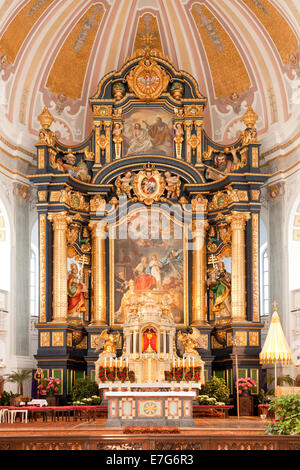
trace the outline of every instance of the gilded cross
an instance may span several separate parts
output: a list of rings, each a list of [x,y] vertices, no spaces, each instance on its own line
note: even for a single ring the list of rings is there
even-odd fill
[[[213,264],[213,267],[215,267],[215,262],[217,265],[218,259],[215,255],[210,255],[208,258],[208,264]]]
[[[272,302],[272,304],[275,312],[276,310],[277,312],[277,307],[278,303],[279,302],[276,301]]]

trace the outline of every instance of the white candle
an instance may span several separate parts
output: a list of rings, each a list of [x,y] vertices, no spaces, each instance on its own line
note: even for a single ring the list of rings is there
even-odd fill
[[[104,368],[106,368],[106,357],[104,360]]]
[[[193,369],[195,366],[195,358],[193,356]]]
[[[112,367],[112,358],[110,358],[110,367]]]
[[[190,355],[188,361],[188,365],[190,368]]]

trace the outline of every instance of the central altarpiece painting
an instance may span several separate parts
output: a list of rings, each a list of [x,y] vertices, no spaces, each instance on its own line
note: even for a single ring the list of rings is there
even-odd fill
[[[203,114],[207,99],[200,93],[194,78],[187,73],[175,70],[170,61],[156,50],[148,48],[127,59],[122,68],[104,76],[90,102],[93,112],[93,127],[88,138],[80,144],[69,147],[62,143],[50,129],[54,118],[46,107],[38,118],[41,124],[37,146],[38,170],[30,178],[38,193],[40,260],[40,280],[39,341],[37,361],[44,374],[61,378],[60,397],[64,403],[77,379],[87,376],[99,383],[112,380],[110,367],[138,383],[163,383],[180,367],[185,380],[202,383],[213,375],[224,378],[233,393],[236,374],[234,355],[239,355],[239,377],[253,377],[258,384],[254,394],[259,390],[260,371],[259,362],[261,324],[259,309],[259,258],[258,254],[260,189],[266,178],[259,170],[259,145],[255,124],[258,117],[250,106],[242,118],[244,129],[230,147],[213,142],[204,130]]]

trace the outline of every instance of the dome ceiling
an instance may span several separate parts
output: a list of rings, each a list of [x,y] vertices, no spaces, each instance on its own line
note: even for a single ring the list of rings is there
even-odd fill
[[[190,73],[197,80],[201,93],[209,99],[205,113],[205,130],[216,141],[227,143],[234,141],[243,125],[240,119],[249,104],[260,117],[256,125],[262,141],[270,130],[288,128],[290,132],[296,132],[300,72],[299,57],[299,12],[296,0],[133,0],[30,0],[21,1],[3,0],[0,10],[0,75],[1,135],[14,142],[23,136],[23,146],[33,151],[40,125],[37,118],[46,104],[56,120],[51,129],[56,131],[61,141],[71,145],[86,139],[92,127],[92,115],[88,100],[96,91],[98,83],[105,74],[122,66],[127,57],[131,56],[149,40],[152,46],[168,57],[175,67]]]

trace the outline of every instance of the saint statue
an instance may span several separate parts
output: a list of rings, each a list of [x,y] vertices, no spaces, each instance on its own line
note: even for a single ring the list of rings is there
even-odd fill
[[[229,273],[225,270],[224,263],[220,261],[217,266],[213,267],[209,275],[207,282],[208,287],[214,294],[214,301],[212,310],[216,317],[231,317],[231,277]]]
[[[84,294],[86,291],[86,287],[81,281],[78,271],[78,267],[76,263],[71,263],[71,269],[69,273],[67,285],[68,295],[68,315],[79,314],[77,313],[85,312],[85,301]]]

